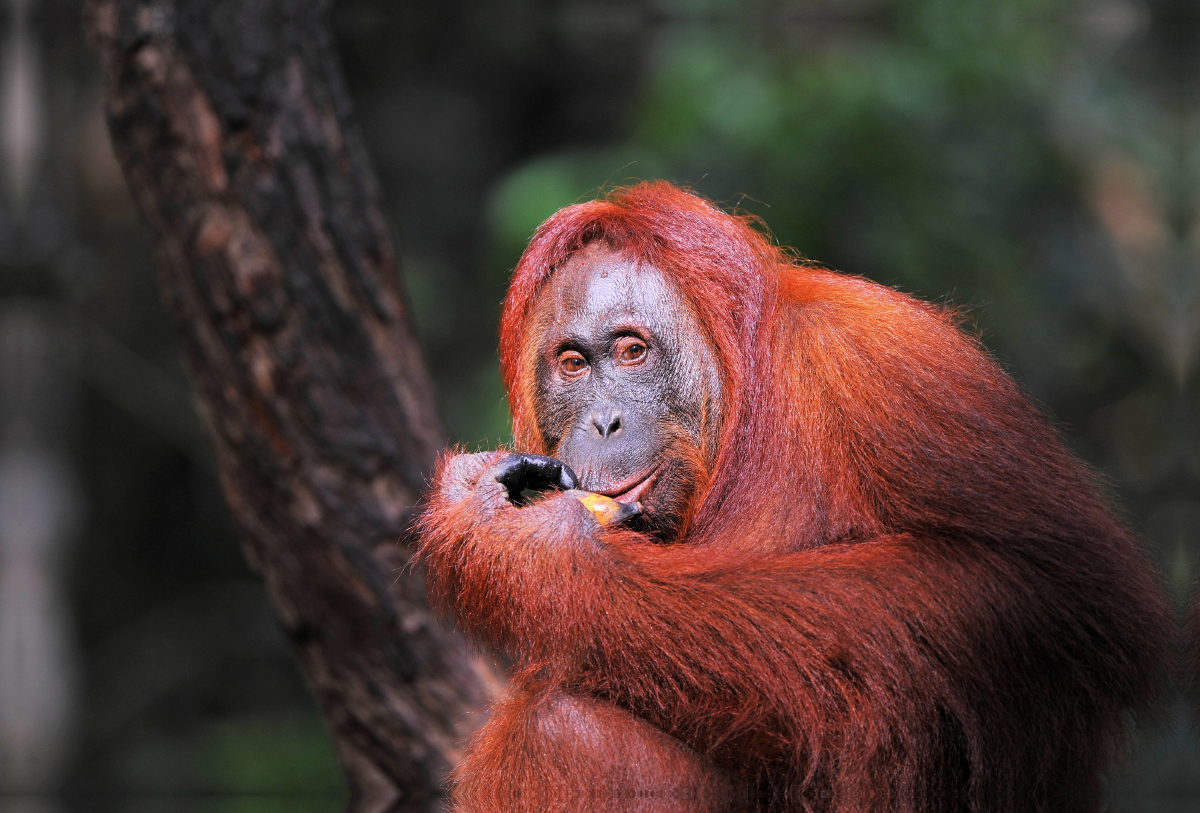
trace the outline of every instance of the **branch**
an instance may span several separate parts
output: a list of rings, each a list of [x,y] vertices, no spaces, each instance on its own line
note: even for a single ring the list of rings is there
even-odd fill
[[[490,666],[470,656],[460,639],[430,622],[421,577],[408,569],[409,549],[400,543],[443,437],[397,276],[396,259],[365,150],[354,127],[322,0],[88,0],[85,26],[108,76],[107,111],[113,144],[138,207],[152,231],[163,297],[177,324],[224,490],[251,566],[261,577],[324,713],[351,790],[351,810],[420,810],[439,794],[444,773],[456,763],[468,713],[481,709],[499,684]]]

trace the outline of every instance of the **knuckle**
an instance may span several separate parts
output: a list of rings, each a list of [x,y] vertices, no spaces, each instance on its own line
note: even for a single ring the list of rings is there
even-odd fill
[[[443,464],[438,480],[444,483],[468,484],[476,481],[486,465],[488,455],[475,453],[473,454],[460,454],[447,458]]]
[[[443,461],[435,478],[434,487],[443,499],[458,501],[468,498],[472,493],[502,490],[502,486],[487,474],[494,471],[497,460],[502,457],[504,453],[492,452],[466,453],[449,456]]]

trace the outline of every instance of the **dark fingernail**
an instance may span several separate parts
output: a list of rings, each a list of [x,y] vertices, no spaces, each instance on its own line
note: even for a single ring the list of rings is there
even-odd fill
[[[559,486],[564,490],[568,490],[578,488],[579,484],[578,478],[571,468],[566,463],[562,463],[559,474]]]

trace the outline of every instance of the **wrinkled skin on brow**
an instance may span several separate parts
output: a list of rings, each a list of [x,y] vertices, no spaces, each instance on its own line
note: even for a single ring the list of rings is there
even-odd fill
[[[720,419],[720,367],[717,355],[688,302],[658,268],[630,260],[602,246],[589,246],[577,254],[552,276],[536,302],[525,356],[534,367],[535,411],[546,449],[578,474],[580,488],[612,496],[630,493],[641,502],[643,513],[628,522],[629,526],[664,539],[674,538],[682,528],[692,496],[712,462]],[[643,490],[629,492],[650,478]]]

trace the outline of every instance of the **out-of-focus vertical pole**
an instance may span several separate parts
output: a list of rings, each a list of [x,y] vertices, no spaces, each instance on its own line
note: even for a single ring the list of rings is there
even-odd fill
[[[5,46],[0,104],[0,147],[3,157],[3,177],[7,192],[19,217],[36,176],[40,155],[41,133],[39,109],[40,99],[40,76],[35,43],[30,33],[29,18],[30,0],[7,0],[10,7],[10,29]]]
[[[77,709],[77,685],[72,628],[66,595],[64,561],[79,522],[81,499],[66,447],[73,416],[75,376],[70,353],[49,310],[20,302],[0,308],[0,792],[34,794],[56,787],[70,752]],[[29,0],[9,0],[9,27],[0,74],[0,179],[19,234],[24,207],[37,179],[41,137],[37,54],[29,23]],[[11,796],[4,807],[35,811],[45,806],[31,795],[18,804]]]
[[[0,311],[0,447],[0,786],[3,790],[30,793],[55,789],[69,753],[76,714],[77,681],[72,629],[64,582],[64,562],[78,525],[81,499],[62,436],[74,411],[74,376],[68,365],[69,356],[55,336],[55,322],[35,307],[10,306]]]

